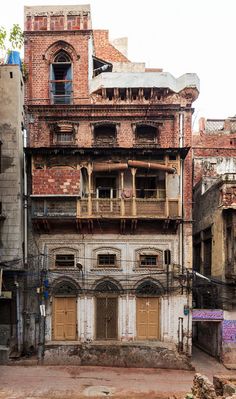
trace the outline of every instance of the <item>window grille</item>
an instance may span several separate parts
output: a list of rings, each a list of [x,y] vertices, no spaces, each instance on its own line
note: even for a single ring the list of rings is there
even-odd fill
[[[74,267],[75,262],[73,254],[57,254],[55,260],[55,267]]]
[[[116,255],[114,254],[99,254],[98,257],[98,261],[97,263],[99,267],[116,267]]]
[[[140,255],[140,267],[153,267],[157,266],[158,262],[158,258],[157,255]]]

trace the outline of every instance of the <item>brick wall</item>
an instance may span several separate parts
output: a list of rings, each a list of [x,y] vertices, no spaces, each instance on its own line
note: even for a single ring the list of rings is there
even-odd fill
[[[109,42],[109,31],[107,30],[93,30],[94,45],[96,58],[97,57],[106,61],[113,62],[129,62],[129,60],[118,50]]]
[[[45,105],[50,104],[49,97],[50,64],[53,60],[53,56],[60,48],[64,48],[68,52],[72,59],[73,67],[73,91],[74,103],[80,103],[82,100],[84,104],[88,98],[88,41],[91,33],[86,33],[82,34],[78,31],[76,34],[69,32],[58,32],[60,33],[44,32],[26,33],[25,55],[24,60],[29,77],[25,85],[26,99],[26,103],[42,104]],[[56,43],[60,43],[57,48]]]
[[[226,164],[231,159],[236,158],[236,133],[220,132],[216,132],[206,133],[202,131],[198,134],[193,135],[193,147],[194,169],[194,186],[200,181],[203,176],[212,177],[216,177],[220,175],[223,169],[219,167],[219,164]],[[230,171],[226,167],[224,172]]]
[[[79,110],[77,112],[68,109],[61,111],[61,117],[77,120],[77,124],[74,126],[75,130],[75,139],[74,146],[89,148],[93,143],[93,136],[91,127],[91,123],[104,120],[104,123],[108,121],[120,123],[119,124],[117,139],[117,145],[125,148],[129,148],[135,145],[135,134],[133,130],[132,124],[136,122],[146,122],[146,114],[145,109],[136,114],[136,118],[120,120],[123,115],[123,110],[115,113],[112,109],[112,107],[107,108],[105,114],[94,107],[93,110],[93,117],[88,121],[82,119],[83,117]],[[46,147],[51,146],[54,142],[52,137],[53,133],[51,129],[52,122],[47,122],[43,120],[35,109],[29,107],[29,111],[30,117],[28,127],[28,145],[31,147]],[[158,146],[165,148],[175,148],[179,147],[178,121],[178,114],[170,113],[169,114],[161,113],[157,111],[154,118],[158,118],[159,124],[157,131],[157,140]],[[189,122],[186,120],[186,136],[184,146],[191,147],[191,131]],[[47,118],[52,120],[56,118],[58,119],[58,109],[47,111]],[[134,116],[132,111],[129,111],[126,116]]]
[[[56,169],[34,170],[32,174],[32,194],[37,195],[48,194],[76,195],[80,195],[80,170],[69,169],[63,168],[54,168]]]

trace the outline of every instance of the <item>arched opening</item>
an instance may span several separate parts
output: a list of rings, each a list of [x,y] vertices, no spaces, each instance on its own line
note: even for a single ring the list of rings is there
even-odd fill
[[[113,282],[108,280],[104,280],[97,284],[95,288],[96,296],[96,340],[116,340],[118,337],[118,296],[120,289],[117,284]]]
[[[159,297],[161,293],[161,290],[158,284],[151,280],[147,280],[140,283],[136,289],[136,322],[137,340],[160,340],[160,302]]]
[[[71,104],[72,98],[72,63],[70,57],[63,49],[56,54],[50,67],[50,82],[51,100],[53,104]]]
[[[76,340],[77,336],[77,301],[78,289],[74,283],[70,281],[60,281],[53,289],[53,315],[52,319],[53,331],[53,340],[60,341],[71,341]]]

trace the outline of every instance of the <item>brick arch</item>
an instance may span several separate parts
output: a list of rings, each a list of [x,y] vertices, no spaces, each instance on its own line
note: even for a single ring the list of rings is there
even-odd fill
[[[141,296],[145,295],[152,296],[160,296],[164,294],[165,293],[165,289],[162,283],[159,281],[150,277],[149,277],[138,281],[135,285],[134,289],[135,289],[136,296]]]
[[[56,279],[52,284],[51,290],[51,294],[54,296],[59,296],[63,294],[65,296],[76,296],[81,292],[81,288],[77,282],[72,278],[67,276],[63,276]]]
[[[69,56],[71,59],[73,63],[81,57],[76,53],[76,51],[72,45],[65,41],[61,40],[56,42],[49,46],[44,55],[44,58],[48,63],[52,63],[56,54],[60,51],[65,51]]]
[[[93,289],[98,295],[98,293],[102,293],[106,294],[109,293],[118,294],[123,292],[123,289],[120,283],[111,277],[105,277],[97,281],[93,284]]]

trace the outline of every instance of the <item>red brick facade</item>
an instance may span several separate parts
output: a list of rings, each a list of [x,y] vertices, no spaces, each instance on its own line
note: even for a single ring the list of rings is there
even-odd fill
[[[202,176],[211,177],[216,177],[223,173],[223,169],[219,174],[217,171],[216,163],[223,159],[228,160],[236,157],[236,141],[235,118],[223,120],[212,120],[206,121],[202,118],[199,124],[199,133],[193,135],[193,147],[194,169],[194,185],[201,180]],[[217,126],[220,130],[215,130]]]
[[[25,63],[29,73],[29,79],[26,84],[26,103],[28,114],[28,146],[32,149],[49,148],[47,149],[65,148],[90,150],[96,147],[93,128],[96,123],[115,123],[117,127],[115,147],[129,150],[137,147],[135,127],[139,123],[156,125],[156,134],[154,148],[162,149],[162,154],[166,148],[170,155],[173,148],[178,152],[182,146],[187,150],[192,147],[192,133],[191,129],[192,113],[191,103],[195,100],[198,94],[194,88],[186,88],[177,93],[164,89],[155,93],[154,89],[147,92],[142,88],[137,88],[139,94],[130,102],[131,89],[126,89],[125,99],[116,94],[111,101],[101,89],[94,93],[90,94],[89,83],[93,73],[92,54],[105,61],[129,63],[128,59],[113,46],[109,42],[108,31],[100,30],[80,29],[80,16],[53,15],[46,16],[33,15],[26,18],[26,30]],[[60,169],[50,170],[32,170],[32,194],[79,194],[80,171],[74,169],[68,170],[61,165]],[[73,101],[70,105],[60,104],[52,104],[50,96],[50,88],[51,70],[55,57],[61,50],[66,52],[71,59],[72,69],[72,89]],[[184,219],[190,222],[192,203],[192,154],[190,150],[184,162],[183,175],[183,187]],[[73,132],[73,140],[67,143],[58,143],[56,139],[57,131],[55,127],[58,122],[70,124]],[[179,121],[181,113],[183,117],[183,124],[181,133]],[[91,155],[86,157],[85,163],[92,160]],[[150,149],[145,158],[150,160]],[[132,159],[137,156],[133,152]]]

